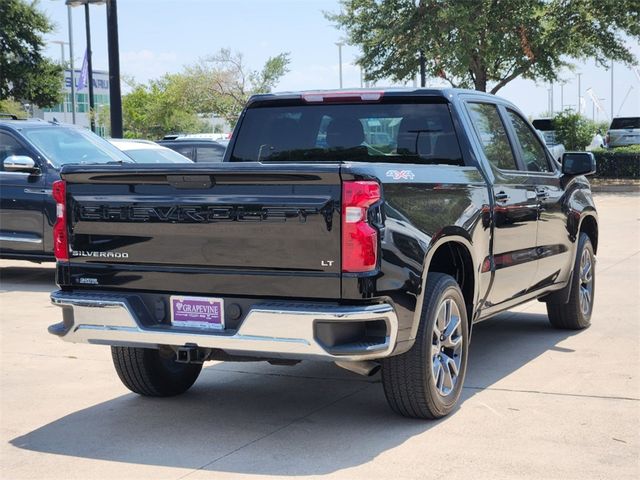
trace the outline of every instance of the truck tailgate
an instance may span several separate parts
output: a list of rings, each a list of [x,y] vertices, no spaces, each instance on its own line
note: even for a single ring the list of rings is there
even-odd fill
[[[76,286],[182,292],[223,295],[295,296],[318,298],[340,298],[340,214],[339,207],[341,188],[339,165],[267,165],[252,163],[228,163],[217,165],[197,165],[168,169],[164,166],[69,167],[61,175],[67,183],[67,207],[71,251],[68,284]]]

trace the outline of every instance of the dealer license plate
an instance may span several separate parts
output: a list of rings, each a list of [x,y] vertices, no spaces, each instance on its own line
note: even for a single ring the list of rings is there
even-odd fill
[[[170,299],[172,325],[182,327],[195,328],[213,330],[220,330],[224,329],[224,300],[221,298],[215,298],[184,296],[171,296]]]

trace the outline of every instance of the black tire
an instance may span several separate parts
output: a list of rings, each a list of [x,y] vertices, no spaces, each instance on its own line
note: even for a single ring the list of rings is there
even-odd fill
[[[117,373],[123,384],[131,391],[144,396],[161,397],[174,396],[185,392],[191,387],[198,377],[202,368],[202,364],[188,364],[175,362],[175,353],[169,349],[164,350],[113,346],[111,349],[113,362]]]
[[[565,304],[547,303],[547,309],[549,321],[555,328],[562,329],[570,329],[575,330],[584,329],[590,326],[595,293],[595,258],[593,248],[590,239],[585,233],[581,233],[579,237],[575,261],[571,281],[571,289],[569,297],[569,301]],[[584,282],[585,278],[581,266],[583,255],[588,255],[591,267],[590,272],[591,274],[590,285]],[[589,294],[588,308],[583,309],[583,303],[581,303],[581,296],[584,299],[582,291],[590,286],[590,296]]]
[[[465,376],[468,354],[469,338],[468,323],[465,302],[459,286],[451,276],[440,273],[428,273],[421,318],[416,339],[412,348],[404,354],[382,359],[382,381],[386,398],[392,410],[402,416],[423,419],[434,419],[443,417],[453,410],[461,394]],[[438,378],[433,374],[437,363],[443,365],[440,361],[440,348],[440,341],[434,329],[440,308],[449,300],[457,307],[460,326],[456,338],[461,338],[462,344],[458,352],[460,357],[457,377],[452,389],[446,395],[442,393],[436,383],[445,372],[438,369]],[[451,355],[452,362],[455,354],[447,349],[447,355]],[[442,357],[448,358],[443,350]]]

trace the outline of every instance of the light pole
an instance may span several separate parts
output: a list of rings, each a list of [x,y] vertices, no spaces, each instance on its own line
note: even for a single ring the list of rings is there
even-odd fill
[[[420,85],[421,89],[426,87],[426,60],[424,50],[420,49],[418,53]],[[415,5],[417,13],[420,19],[425,13],[425,4],[424,0],[415,0]]]
[[[344,46],[344,42],[340,41],[335,43],[337,47],[338,45],[339,66],[339,88],[342,89],[343,87],[343,80],[342,59],[342,47]]]
[[[611,62],[611,83],[610,87],[611,91],[611,118],[613,121],[614,113],[614,63],[612,59]]]
[[[69,45],[69,43],[61,40],[54,40],[50,43],[59,44],[61,49],[61,64],[63,71],[66,70],[65,60],[64,45]],[[64,122],[67,122],[67,111],[66,92],[63,100],[62,105],[63,116]],[[63,74],[63,91],[66,87],[65,82],[66,80]]]
[[[76,94],[75,75],[74,60],[73,39],[72,16],[71,6],[67,6],[68,25],[69,43],[70,70],[71,78],[71,97],[72,119],[72,123],[75,124],[76,122]]]
[[[89,3],[84,3],[85,22],[86,30],[87,58],[87,66],[89,90],[89,110],[91,132],[95,132],[95,105],[93,80],[92,57],[90,26]]]
[[[65,61],[65,56],[64,45],[68,45],[70,43],[60,40],[52,40],[51,43],[60,45],[61,53],[61,63],[64,67]]]
[[[420,80],[420,84],[421,88],[425,88],[426,86],[426,59],[423,50],[419,50],[419,64]]]
[[[578,96],[577,99],[577,109],[579,116],[581,113],[581,107],[582,109],[581,100],[581,77],[582,73],[577,73]]]
[[[109,73],[110,114],[111,137],[116,138],[123,138],[123,127],[121,97],[119,50],[117,15],[117,0],[107,0],[107,23],[108,45]]]
[[[87,77],[89,88],[89,105],[90,109],[89,114],[91,131],[95,132],[95,111],[93,85],[92,53],[91,48],[90,18],[89,9],[89,3],[104,3],[104,0],[66,0],[65,4],[69,7],[84,6],[85,22],[87,53],[86,52],[87,60]]]
[[[565,108],[564,95],[564,86],[569,82],[565,79],[561,79],[559,80],[560,86],[560,107],[561,105],[560,111],[563,112]]]

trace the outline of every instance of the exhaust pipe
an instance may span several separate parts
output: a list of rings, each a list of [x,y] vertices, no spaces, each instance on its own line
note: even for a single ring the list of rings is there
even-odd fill
[[[380,364],[372,361],[338,361],[334,363],[339,367],[364,376],[372,376],[376,374],[381,368]]]

